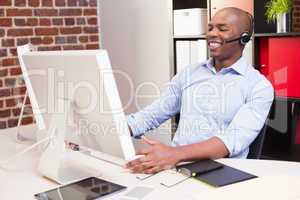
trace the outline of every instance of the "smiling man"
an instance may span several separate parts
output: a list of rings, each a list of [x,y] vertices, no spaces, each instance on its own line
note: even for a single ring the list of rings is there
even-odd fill
[[[273,101],[273,88],[269,81],[250,65],[246,61],[243,55],[243,49],[251,37],[253,26],[252,16],[244,11],[237,8],[230,7],[222,9],[215,14],[208,25],[207,39],[210,57],[207,61],[189,66],[181,73],[175,76],[159,98],[150,105],[138,112],[128,116],[128,124],[134,137],[140,137],[150,146],[136,153],[144,156],[127,163],[126,167],[135,173],[155,173],[172,167],[182,161],[202,159],[213,159],[225,157],[246,158],[249,151],[249,146],[259,133],[263,126]],[[180,118],[177,130],[172,141],[172,146],[168,146],[157,141],[146,138],[143,134],[158,126],[180,112]]]

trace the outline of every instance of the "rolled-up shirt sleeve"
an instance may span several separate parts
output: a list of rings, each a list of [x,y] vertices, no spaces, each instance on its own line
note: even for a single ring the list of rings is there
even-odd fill
[[[229,157],[234,157],[238,155],[243,151],[247,149],[257,136],[262,128],[268,115],[270,109],[274,98],[274,91],[272,86],[269,81],[264,80],[259,82],[255,85],[247,99],[246,103],[241,107],[235,115],[232,121],[224,131],[220,131],[216,136],[223,141],[229,152]]]
[[[152,129],[156,128],[161,124],[167,120],[172,117],[180,111],[181,103],[181,90],[179,78],[180,77],[176,76],[167,84],[160,97],[151,104],[147,106],[138,112],[127,116],[127,122],[131,129],[134,137],[139,137],[148,131]]]

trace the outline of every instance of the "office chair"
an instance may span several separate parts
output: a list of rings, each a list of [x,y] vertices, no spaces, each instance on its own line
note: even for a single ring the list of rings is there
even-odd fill
[[[249,152],[247,158],[250,159],[260,159],[262,151],[265,138],[266,131],[268,126],[267,125],[268,118],[267,118],[265,123],[259,134],[249,147]]]
[[[259,134],[252,143],[249,147],[249,152],[247,158],[250,159],[260,159],[262,151],[265,138],[266,132],[268,127],[267,123],[268,124],[269,119],[274,118],[275,103],[275,99],[274,99],[271,106],[270,110],[266,119],[264,125]]]

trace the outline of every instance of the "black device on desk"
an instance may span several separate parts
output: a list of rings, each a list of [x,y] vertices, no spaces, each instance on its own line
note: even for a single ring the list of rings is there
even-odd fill
[[[195,177],[205,173],[219,169],[223,167],[224,165],[220,163],[216,162],[212,160],[203,160],[195,162],[194,162],[176,166],[177,171],[187,176],[191,177]]]
[[[176,167],[177,171],[187,176],[188,177],[192,177],[199,180],[207,183],[213,186],[218,187],[227,185],[247,180],[258,177],[254,175],[243,171],[209,159],[207,160],[202,160],[195,162],[182,165]]]
[[[120,185],[110,182],[94,177],[90,177],[85,179],[72,183],[41,193],[35,194],[35,198],[38,200],[96,200],[106,196],[122,190],[126,188],[125,186]]]

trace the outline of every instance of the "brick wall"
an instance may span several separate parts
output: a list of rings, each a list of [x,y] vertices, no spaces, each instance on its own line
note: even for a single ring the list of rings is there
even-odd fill
[[[40,50],[61,50],[84,49],[95,49],[99,48],[98,40],[97,15],[97,0],[0,0],[0,129],[16,126],[20,112],[20,105],[23,101],[26,90],[18,62],[16,51],[16,46],[31,43]],[[33,123],[33,116],[29,101],[26,102],[25,114],[22,120],[22,124],[28,124]]]
[[[291,29],[295,32],[300,32],[300,0],[293,0],[293,24],[292,22],[293,29]]]

